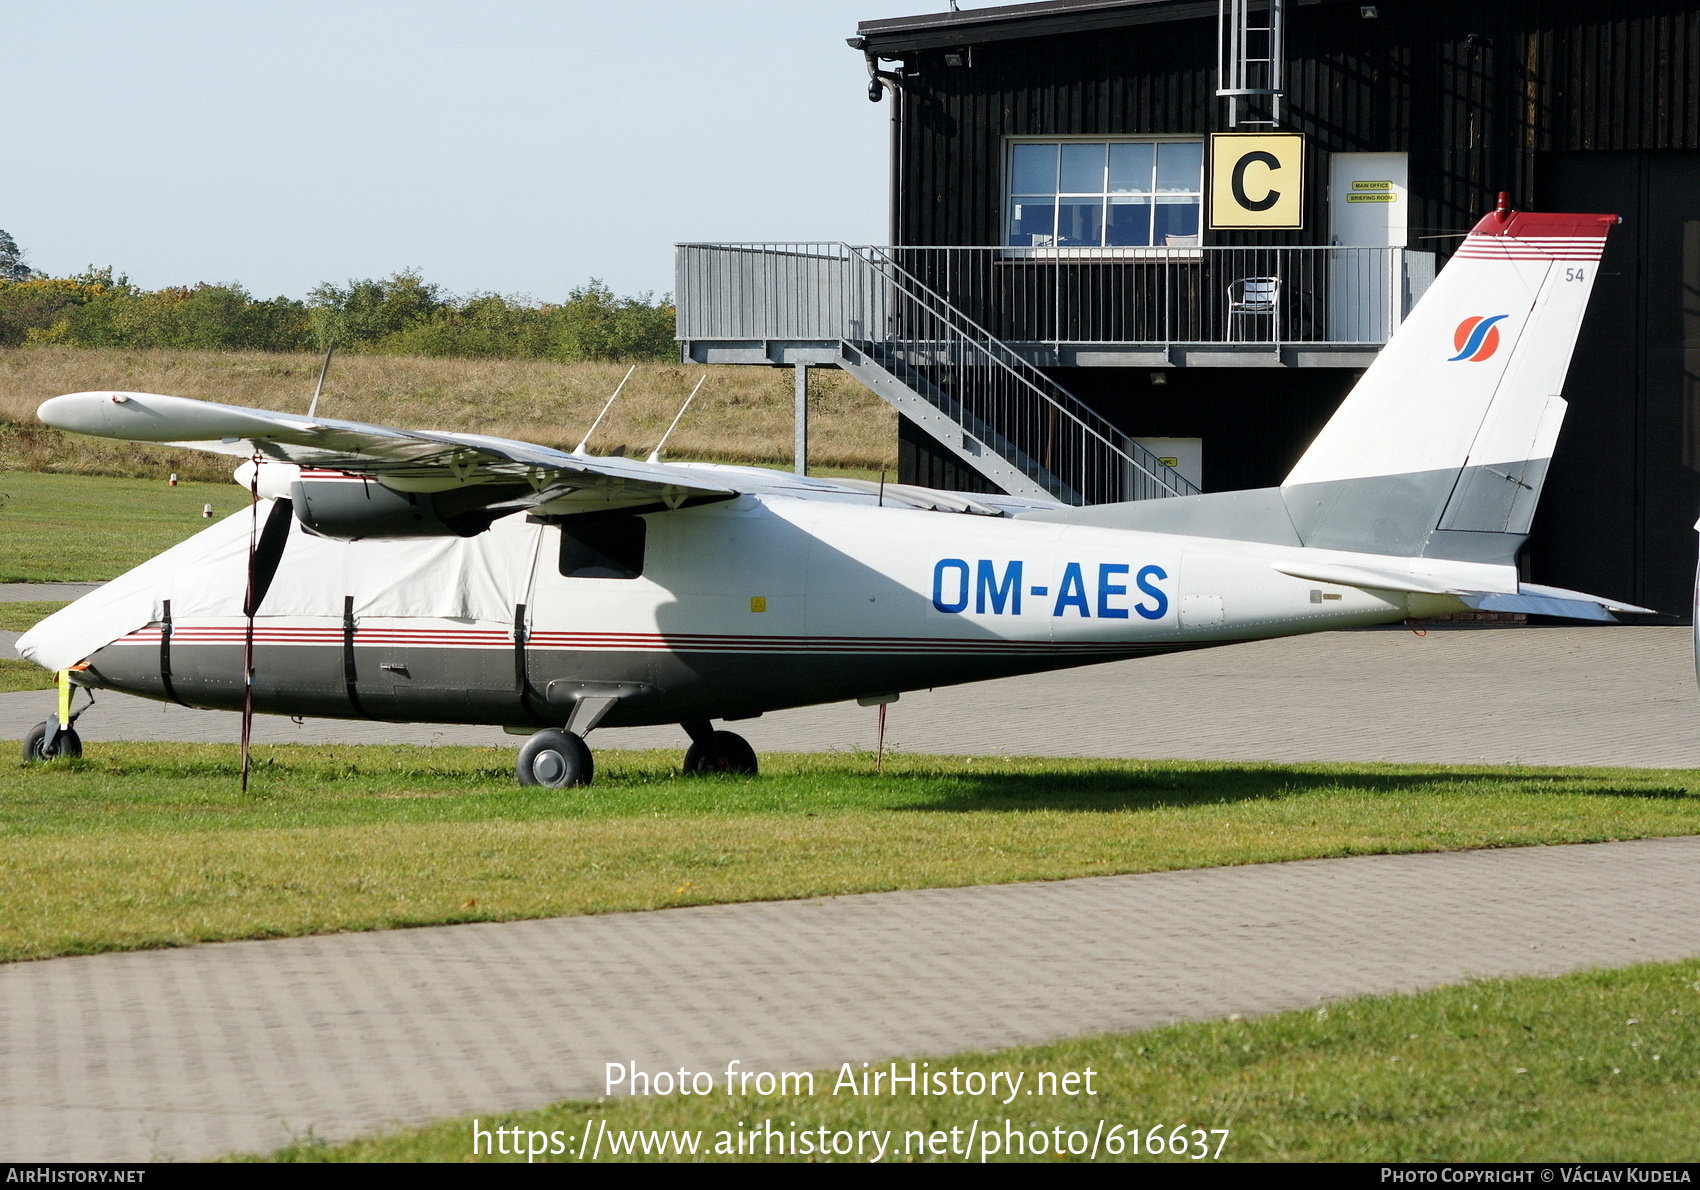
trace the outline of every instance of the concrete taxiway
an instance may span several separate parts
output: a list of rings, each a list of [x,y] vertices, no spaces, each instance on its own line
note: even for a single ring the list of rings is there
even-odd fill
[[[887,746],[908,752],[1267,761],[1371,761],[1700,767],[1700,718],[1689,629],[1671,627],[1438,628],[1421,637],[1401,628],[1324,633],[907,694],[889,708]],[[103,694],[78,727],[85,741],[154,739],[234,743],[239,716]],[[731,725],[761,752],[872,749],[876,711],[850,703],[785,711]],[[495,728],[260,717],[254,733],[258,742],[470,744],[516,747],[520,740]],[[0,737],[19,738],[52,709],[54,695],[44,692],[0,695]],[[686,748],[688,740],[677,726],[600,730],[591,736],[592,748]],[[0,636],[0,648],[9,653],[12,637]]]

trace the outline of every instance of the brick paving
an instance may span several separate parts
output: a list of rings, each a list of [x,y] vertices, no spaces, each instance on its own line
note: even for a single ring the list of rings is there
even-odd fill
[[[1401,628],[1317,634],[909,694],[888,710],[888,745],[909,752],[1234,760],[1553,764],[1700,767],[1700,714],[1688,628],[1611,626],[1437,629],[1420,638]],[[78,724],[85,740],[158,739],[230,742],[237,738],[237,716],[103,694],[101,704]],[[876,711],[850,703],[780,712],[734,725],[760,752],[872,749]],[[298,726],[285,718],[261,716],[254,737],[261,742],[450,743],[516,746],[519,741],[495,728],[310,720]],[[0,736],[18,738],[52,709],[52,694],[0,694]],[[601,730],[591,737],[592,748],[685,748],[688,741],[676,727]]]
[[[634,1060],[648,1070],[813,1069],[904,1055],[923,1056],[1309,1006],[1332,997],[1414,990],[1476,977],[1540,974],[1700,955],[1700,837],[1596,845],[1345,859],[1039,883],[367,933],[73,958],[0,966],[0,1159],[106,1161],[203,1158],[234,1150],[265,1151],[306,1134],[332,1140],[464,1112],[490,1115],[603,1092],[604,1062]]]
[[[97,589],[104,584],[98,582],[44,582],[40,583],[0,583],[0,602],[37,601],[72,601]]]

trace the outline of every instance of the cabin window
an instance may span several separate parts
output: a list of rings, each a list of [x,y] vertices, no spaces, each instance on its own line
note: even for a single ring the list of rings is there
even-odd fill
[[[1017,141],[1010,143],[1007,236],[1008,246],[1047,248],[1082,248],[1199,245],[1203,186],[1203,142],[1198,140]]]
[[[580,515],[564,520],[560,526],[559,572],[564,578],[633,579],[642,575],[644,560],[646,522],[640,515]]]

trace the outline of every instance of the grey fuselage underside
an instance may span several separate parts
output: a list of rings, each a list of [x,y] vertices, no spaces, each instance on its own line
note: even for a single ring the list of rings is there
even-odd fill
[[[255,645],[254,706],[256,712],[281,715],[510,726],[562,726],[570,717],[579,688],[630,690],[603,717],[600,726],[637,726],[750,716],[779,709],[848,700],[875,692],[910,691],[1198,648],[1230,642],[1174,641],[1142,643],[1086,654],[1068,648],[1010,656],[807,653],[779,656],[756,653],[526,649],[523,694],[514,649],[362,645],[356,640],[352,697],[344,648],[335,646]],[[243,651],[241,644],[173,644],[168,687],[158,645],[113,644],[96,652],[79,680],[84,684],[204,709],[241,710]]]

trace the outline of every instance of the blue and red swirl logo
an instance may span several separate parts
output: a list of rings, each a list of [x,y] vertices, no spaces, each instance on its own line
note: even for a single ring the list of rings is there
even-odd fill
[[[1454,334],[1454,346],[1458,353],[1446,362],[1480,362],[1493,356],[1500,345],[1500,334],[1496,324],[1509,316],[1502,314],[1493,316],[1471,316],[1462,321],[1457,327]]]

